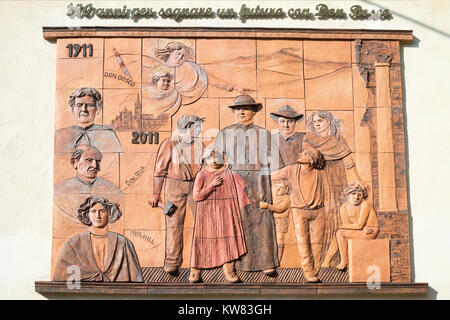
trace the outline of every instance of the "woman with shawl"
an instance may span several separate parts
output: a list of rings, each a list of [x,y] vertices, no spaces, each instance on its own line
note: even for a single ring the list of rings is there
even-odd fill
[[[305,136],[303,141],[303,145],[309,145],[322,153],[326,162],[325,169],[328,179],[330,192],[329,207],[326,220],[322,253],[321,258],[323,259],[334,235],[340,224],[339,219],[339,207],[344,203],[343,195],[343,191],[348,184],[347,177],[349,178],[350,184],[359,182],[360,180],[356,167],[351,155],[351,151],[344,137],[340,135],[341,127],[341,120],[335,118],[331,112],[327,111],[317,111],[307,118],[307,125],[308,131]]]

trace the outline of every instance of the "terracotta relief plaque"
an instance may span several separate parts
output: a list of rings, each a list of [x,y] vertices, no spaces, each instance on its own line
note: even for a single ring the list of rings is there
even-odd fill
[[[279,285],[293,286],[298,289],[318,283],[336,285],[352,283],[411,283],[411,267],[400,49],[402,39],[382,40],[355,32],[352,37],[324,36],[319,39],[271,30],[270,36],[246,31],[212,34],[197,32],[194,37],[187,30],[170,34],[156,31],[147,35],[112,30],[107,36],[87,31],[82,38],[69,31],[57,39],[55,124],[53,235],[51,274],[52,285],[63,284],[75,277],[83,284],[126,283],[151,288],[156,285],[162,288],[207,288],[254,288],[259,285]]]

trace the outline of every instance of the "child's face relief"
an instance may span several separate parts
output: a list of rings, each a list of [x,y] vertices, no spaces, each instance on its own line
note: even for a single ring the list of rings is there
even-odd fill
[[[354,191],[349,194],[348,198],[351,203],[356,206],[360,205],[363,199],[363,195],[362,192],[356,191]]]
[[[218,169],[224,166],[224,159],[216,156],[215,152],[212,152],[210,156],[206,158],[206,164],[210,167],[214,169]]]
[[[312,162],[310,158],[307,154],[307,149],[304,149],[299,155],[297,161],[301,164],[311,164],[311,162]]]

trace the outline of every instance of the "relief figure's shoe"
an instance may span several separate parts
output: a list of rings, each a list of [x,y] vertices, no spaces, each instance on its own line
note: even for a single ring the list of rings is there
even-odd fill
[[[347,263],[345,262],[341,262],[340,264],[336,266],[337,269],[343,271],[341,270],[345,270],[347,267]]]
[[[314,282],[319,282],[319,280],[315,275],[314,271],[304,271],[304,275],[306,280],[308,281],[306,282],[316,283]]]
[[[222,267],[224,275],[227,281],[231,283],[235,283],[240,282],[240,280],[237,275],[234,268],[234,261],[224,263]]]
[[[177,273],[178,269],[179,268],[175,266],[171,266],[165,265],[164,267],[164,271],[167,273],[172,274],[172,275]]]
[[[201,282],[201,270],[196,268],[191,268],[188,280],[191,283],[197,283]]]
[[[268,268],[270,269],[266,269],[262,271],[265,275],[272,276],[276,275],[276,271],[275,268]]]

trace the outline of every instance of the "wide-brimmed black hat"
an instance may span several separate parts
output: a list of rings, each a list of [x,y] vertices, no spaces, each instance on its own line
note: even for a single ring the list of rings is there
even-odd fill
[[[281,117],[290,119],[294,119],[297,121],[299,121],[303,119],[304,115],[302,114],[297,113],[293,108],[288,105],[284,105],[278,109],[278,112],[272,112],[271,111],[270,116],[274,121],[278,121],[278,118]]]
[[[255,102],[255,100],[251,97],[248,95],[240,95],[236,97],[232,105],[228,106],[228,107],[233,109],[235,108],[246,107],[246,106],[254,108],[256,112],[260,111],[262,108],[262,104],[260,103]]]

